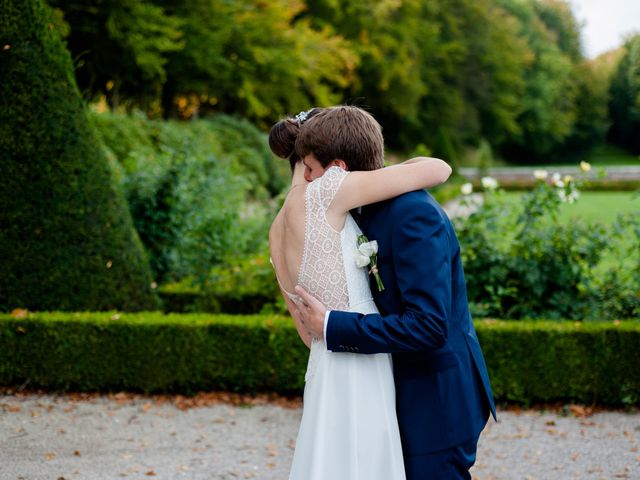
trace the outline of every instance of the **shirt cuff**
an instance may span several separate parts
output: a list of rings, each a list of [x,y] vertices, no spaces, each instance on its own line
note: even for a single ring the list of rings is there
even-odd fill
[[[323,327],[323,337],[326,344],[326,337],[328,321],[329,320],[329,316],[331,312],[330,310],[327,310],[325,314],[325,319]]]

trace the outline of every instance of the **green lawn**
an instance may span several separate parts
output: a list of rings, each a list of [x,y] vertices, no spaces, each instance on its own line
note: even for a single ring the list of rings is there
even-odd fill
[[[633,192],[581,192],[580,198],[573,204],[562,204],[559,220],[565,222],[573,218],[578,218],[588,223],[600,222],[604,224],[611,224],[618,214],[640,212],[640,195]],[[626,237],[615,241],[615,245],[605,254],[596,271],[605,271],[619,261],[621,252],[627,252],[629,247],[633,244],[633,239]],[[519,202],[522,192],[506,192],[506,200],[511,203]],[[512,241],[510,235],[505,235],[502,239],[506,242]]]
[[[615,219],[616,215],[621,213],[640,212],[640,195],[633,192],[581,192],[580,197],[576,203],[572,204],[563,204],[561,207],[561,220],[568,220],[572,218],[580,218],[588,222],[597,221],[609,223]],[[523,192],[507,192],[506,197],[508,201],[518,202]]]

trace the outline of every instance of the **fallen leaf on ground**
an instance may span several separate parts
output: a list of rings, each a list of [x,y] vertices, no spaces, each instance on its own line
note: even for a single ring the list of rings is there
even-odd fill
[[[593,414],[593,409],[589,407],[586,407],[578,405],[570,405],[569,408],[572,413],[575,417],[582,418],[587,417]]]

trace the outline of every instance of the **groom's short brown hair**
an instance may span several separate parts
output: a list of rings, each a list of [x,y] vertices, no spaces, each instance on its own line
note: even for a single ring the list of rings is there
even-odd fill
[[[298,135],[295,146],[296,151],[301,158],[312,153],[322,166],[326,167],[330,162],[336,159],[344,160],[350,170],[374,170],[384,167],[384,140],[382,134],[382,128],[372,115],[360,108],[352,106],[337,106],[328,108],[308,120]]]

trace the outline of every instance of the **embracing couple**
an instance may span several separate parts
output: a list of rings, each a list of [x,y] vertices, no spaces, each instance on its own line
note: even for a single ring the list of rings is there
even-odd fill
[[[316,108],[279,122],[270,131],[269,144],[275,155],[289,159],[292,170],[292,185],[270,231],[270,251],[279,284],[302,341],[310,348],[305,384],[303,413],[289,480],[365,480],[470,479],[469,470],[475,460],[478,437],[495,407],[484,359],[470,315],[457,238],[447,215],[425,189],[445,182],[452,169],[442,160],[420,157],[383,169],[384,143],[380,125],[366,111],[349,105],[326,108]]]

